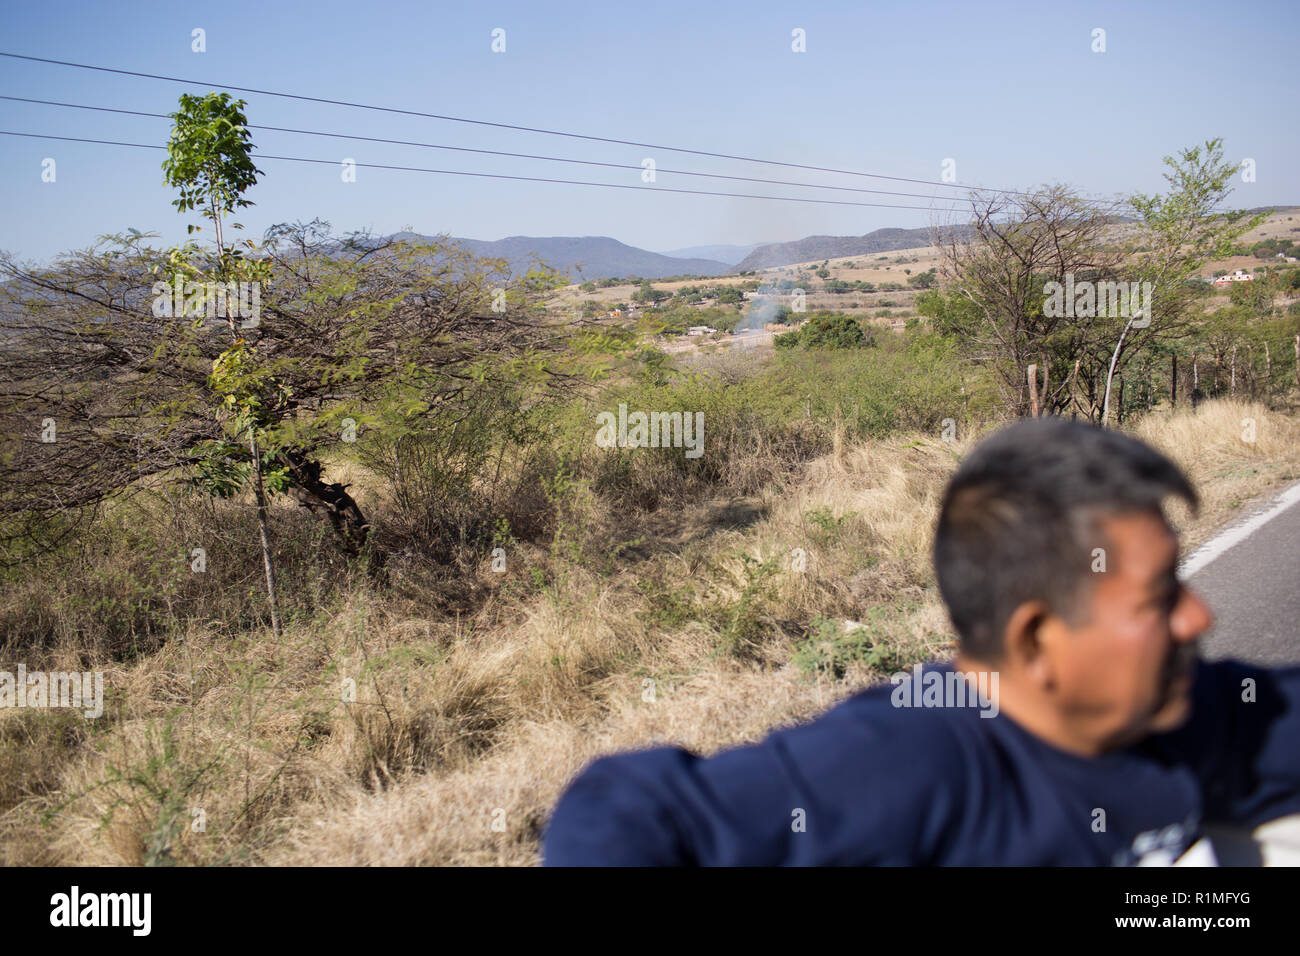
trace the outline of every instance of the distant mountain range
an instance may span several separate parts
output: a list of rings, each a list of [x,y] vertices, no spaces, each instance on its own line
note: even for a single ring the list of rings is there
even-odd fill
[[[516,236],[494,241],[457,238],[452,240],[479,256],[505,259],[515,275],[523,272],[537,259],[571,276],[576,282],[615,277],[636,277],[654,279],[680,275],[718,276],[803,262],[870,254],[928,245],[930,236],[927,228],[909,229],[883,228],[862,236],[813,236],[789,242],[745,246],[720,244],[685,248],[668,253],[658,253],[630,246],[609,237],[534,237]],[[434,238],[404,231],[393,238]]]
[[[715,276],[732,273],[732,266],[726,262],[704,258],[677,258],[630,246],[609,237],[535,237],[516,236],[493,241],[456,238],[452,240],[478,256],[506,259],[512,273],[522,273],[537,259],[569,275],[579,282],[610,277],[660,278],[686,274]],[[418,238],[414,233],[398,233],[395,238]]]

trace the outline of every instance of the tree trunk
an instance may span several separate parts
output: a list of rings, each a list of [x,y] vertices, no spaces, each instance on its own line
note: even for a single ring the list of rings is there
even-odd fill
[[[282,634],[278,611],[277,595],[273,559],[270,541],[265,491],[262,477],[261,464],[253,430],[250,426],[250,446],[260,539],[273,633],[278,640]]]
[[[367,542],[370,526],[356,502],[348,492],[347,485],[325,481],[322,475],[322,467],[319,463],[296,452],[289,451],[279,453],[278,459],[288,468],[291,480],[290,492],[301,505],[313,513],[323,511],[330,521],[341,548],[351,558],[358,557]]]
[[[1067,393],[1070,399],[1069,405],[1072,419],[1077,419],[1078,397],[1078,372],[1082,358],[1077,359],[1067,384]]]
[[[1107,375],[1101,425],[1105,426],[1108,422],[1110,403],[1110,394],[1116,365],[1127,333],[1135,318],[1131,317],[1126,324],[1120,336],[1113,354],[1111,360]]]
[[[255,424],[249,424],[249,443],[253,474],[253,482],[259,529],[259,533],[273,634],[278,641],[282,634],[278,610],[278,603],[265,492],[261,468],[260,456],[255,434]],[[220,277],[224,280],[224,240],[221,220],[213,201],[211,209],[218,251],[218,267],[221,273]],[[232,303],[227,298],[226,307],[228,325],[234,342],[239,343],[239,336]]]
[[[1039,417],[1039,398],[1037,382],[1037,365],[1032,363],[1027,366],[1027,378],[1030,398],[1031,412],[1031,417],[1035,418]]]
[[[1194,409],[1197,407],[1200,396],[1199,385],[1198,362],[1198,357],[1194,352],[1193,357],[1193,374],[1192,397],[1192,404]]]
[[[1177,408],[1178,376],[1177,354],[1176,353],[1171,356],[1171,363],[1172,367],[1171,374],[1171,407]]]
[[[1236,365],[1237,347],[1234,345],[1231,350],[1230,357],[1230,394],[1235,394],[1236,390]]]

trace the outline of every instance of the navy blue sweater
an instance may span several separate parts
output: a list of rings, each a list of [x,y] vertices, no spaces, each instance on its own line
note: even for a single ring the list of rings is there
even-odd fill
[[[1300,668],[1266,670],[1232,662],[1198,664],[1192,715],[1183,728],[1095,758],[1081,758],[1048,744],[1002,715],[983,716],[977,707],[896,707],[892,703],[888,684],[856,694],[811,723],[774,732],[762,742],[703,758],[675,746],[605,757],[590,764],[562,795],[544,837],[545,865],[1124,865],[1172,861],[1197,839],[1202,822],[1253,825],[1300,810]],[[925,669],[948,673],[950,665],[930,665]]]

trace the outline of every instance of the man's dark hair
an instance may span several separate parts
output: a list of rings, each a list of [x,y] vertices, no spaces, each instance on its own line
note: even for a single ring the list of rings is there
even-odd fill
[[[1000,430],[980,443],[960,466],[948,485],[941,505],[934,545],[934,564],[938,584],[964,651],[978,660],[995,662],[1003,656],[1003,631],[1013,611],[1025,601],[1040,600],[1072,626],[1081,625],[1091,598],[1093,547],[1107,547],[1099,522],[1106,516],[1139,510],[1153,511],[1163,518],[1162,501],[1171,492],[1185,499],[1195,513],[1200,504],[1194,488],[1176,465],[1146,444],[1121,432],[1056,417],[1023,420]]]

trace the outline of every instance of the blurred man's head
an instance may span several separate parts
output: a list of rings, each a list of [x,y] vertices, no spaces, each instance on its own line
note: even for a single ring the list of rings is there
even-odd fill
[[[1177,576],[1178,540],[1164,517],[1162,499],[1174,493],[1196,510],[1198,495],[1176,465],[1147,445],[1122,433],[1056,417],[1017,422],[984,440],[961,465],[945,492],[936,533],[934,555],[937,582],[959,636],[959,668],[999,671],[1001,708],[1010,716],[1064,749],[1095,754],[1177,726],[1188,716],[1196,637],[1209,628],[1212,619],[1202,599],[1180,585]]]

